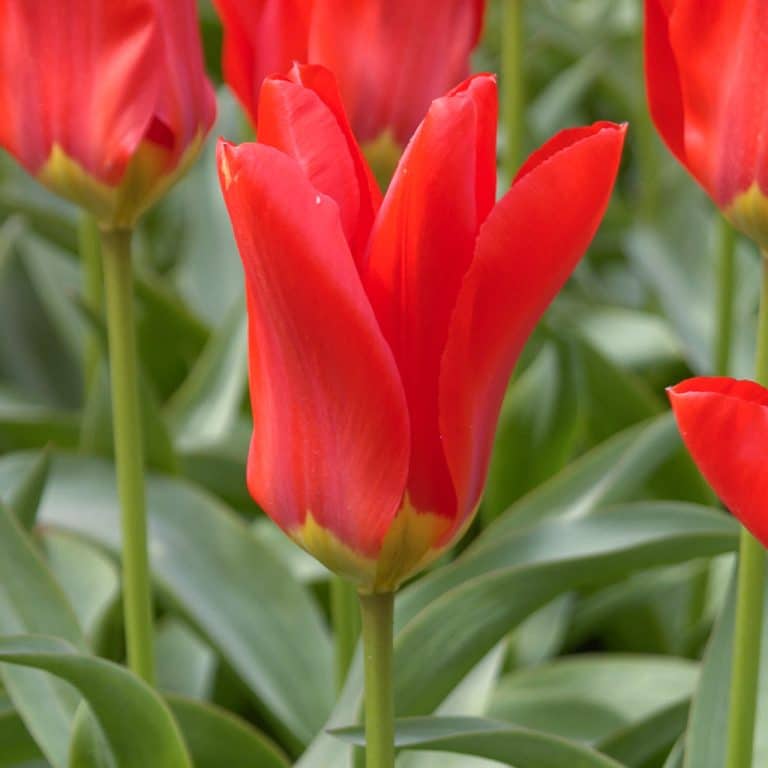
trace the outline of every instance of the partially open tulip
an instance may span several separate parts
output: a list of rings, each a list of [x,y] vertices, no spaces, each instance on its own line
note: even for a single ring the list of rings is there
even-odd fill
[[[254,429],[248,465],[248,487],[256,500],[290,536],[329,567],[350,577],[365,591],[390,591],[452,544],[470,524],[482,492],[497,419],[508,377],[530,332],[592,239],[607,205],[618,168],[625,128],[608,122],[564,131],[528,158],[505,197],[495,202],[497,95],[493,76],[476,75],[434,102],[406,149],[383,202],[349,127],[332,74],[320,67],[306,66],[264,81],[259,110],[259,143],[218,147],[221,183],[244,266],[250,326],[250,382]]]
[[[768,417],[768,390],[755,382],[721,377],[700,377],[684,381],[667,391],[684,443],[703,475],[726,506],[763,545],[768,547]]]
[[[768,101],[764,96],[768,67],[768,2],[760,0],[645,0],[645,35],[647,88],[652,116],[660,133],[672,152],[704,188],[734,225],[764,248],[768,248]]]
[[[324,65],[336,74],[345,108],[358,141],[370,141],[387,130],[403,145],[421,120],[432,100],[469,74],[469,55],[477,43],[483,26],[484,0],[214,0],[222,18],[225,34],[223,67],[225,76],[255,124],[260,86],[265,76],[287,72],[294,60]]]
[[[104,227],[130,227],[141,213],[169,188],[196,155],[215,117],[215,95],[204,73],[194,0],[55,0],[0,0],[0,144],[28,171],[53,190],[90,210]]]

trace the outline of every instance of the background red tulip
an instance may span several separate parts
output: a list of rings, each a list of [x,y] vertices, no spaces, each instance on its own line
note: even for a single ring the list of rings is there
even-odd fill
[[[388,128],[399,142],[405,143],[427,110],[430,102],[468,74],[470,53],[478,42],[483,22],[484,0],[287,0],[214,0],[225,27],[224,70],[227,80],[255,123],[261,82],[268,75],[287,71],[294,60],[321,64],[334,71],[355,134],[361,142],[373,139]]]
[[[103,223],[126,227],[170,186],[197,152],[216,115],[213,89],[205,76],[198,34],[194,0],[128,0],[94,3],[83,0],[59,0],[54,3],[0,0],[0,145],[7,149],[27,170],[57,192],[90,209]]]
[[[734,225],[763,246],[768,247],[768,105],[764,86],[768,73],[768,48],[765,44],[765,33],[768,28],[768,5],[762,0],[713,0],[703,3],[698,0],[646,0],[646,79],[651,112],[659,131],[672,152],[706,190]]]
[[[701,472],[726,506],[764,546],[768,546],[768,390],[753,381],[701,377],[687,380],[669,389],[668,393],[683,440]]]
[[[455,540],[471,519],[482,492],[497,416],[509,374],[529,333],[593,237],[608,201],[618,167],[625,128],[608,123],[563,132],[531,156],[504,197],[495,203],[496,85],[491,75],[477,75],[434,102],[408,145],[380,208],[378,193],[345,118],[332,76],[320,67],[296,67],[290,77],[266,80],[259,112],[260,144],[220,145],[219,163],[222,186],[244,265],[250,324],[250,378],[254,428],[248,471],[249,488],[258,502],[293,538],[333,569],[345,573],[367,589],[390,590]]]

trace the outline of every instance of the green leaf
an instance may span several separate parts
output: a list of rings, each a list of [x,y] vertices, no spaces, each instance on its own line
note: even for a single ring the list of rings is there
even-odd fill
[[[120,596],[120,577],[115,563],[89,543],[69,534],[48,529],[42,531],[42,542],[49,566],[59,584],[64,590],[77,615],[80,625],[88,638],[94,641],[98,638],[109,615],[118,603]]]
[[[80,648],[86,647],[74,614],[60,588],[56,583],[27,535],[2,505],[0,505],[0,635],[21,633],[50,633],[65,638],[72,644]],[[42,673],[16,668],[2,667],[2,677],[17,710],[23,718],[30,732],[50,762],[57,768],[65,768],[69,738],[79,699],[72,690]]]
[[[34,526],[39,505],[48,475],[50,464],[50,455],[48,450],[44,450],[37,458],[27,474],[22,478],[5,499],[7,505],[15,515],[17,519],[26,530],[31,530]]]
[[[0,768],[15,768],[21,763],[42,757],[41,753],[9,699],[4,696],[0,695],[0,754]]]
[[[224,438],[235,423],[247,386],[247,324],[244,305],[238,300],[221,326],[210,339],[185,382],[174,395],[168,406],[168,416],[179,447],[183,450],[199,449],[218,442]]]
[[[518,501],[499,518],[486,536],[495,537],[550,517],[582,517],[607,504],[625,500],[636,489],[680,446],[680,438],[672,414],[665,414],[640,425],[632,427],[609,439],[572,463],[556,476]]]
[[[689,701],[682,701],[654,714],[642,721],[633,724],[613,734],[599,743],[597,747],[601,752],[614,758],[629,768],[643,768],[667,754],[686,727],[689,709]]]
[[[264,768],[289,768],[289,761],[272,742],[248,723],[217,707],[198,701],[177,696],[169,696],[167,701],[185,737],[195,768]]]
[[[173,617],[163,621],[157,628],[155,639],[155,652],[157,672],[157,688],[165,692],[179,694],[198,699],[206,699],[211,695],[217,663],[216,656],[210,647],[192,630],[184,623]]]
[[[289,570],[252,536],[247,526],[223,505],[189,483],[171,478],[150,475],[146,486],[150,526],[150,555],[155,582],[234,668],[248,687],[255,693],[267,713],[298,742],[308,741],[319,729],[330,711],[333,698],[332,654],[328,632],[310,595],[292,577]],[[118,507],[112,466],[100,460],[61,456],[55,457],[40,516],[42,523],[76,532],[116,551],[119,547]],[[14,457],[0,462],[21,462],[25,457]]]
[[[79,708],[75,720],[70,748],[67,768],[116,768],[115,760],[106,736],[99,723],[86,703],[84,701]]]
[[[417,583],[403,593],[396,614],[402,628],[395,639],[396,667],[396,697],[400,713],[408,715],[431,712],[456,684],[502,636],[530,614],[561,593],[590,584],[609,583],[637,570],[685,561],[735,549],[738,530],[734,522],[722,513],[693,505],[656,503],[624,505],[584,519],[549,521],[515,535],[492,536],[468,549],[456,562]]]
[[[592,742],[609,739],[619,732],[664,711],[669,707],[687,703],[695,688],[698,677],[698,665],[691,661],[663,656],[633,656],[622,654],[608,654],[594,655],[580,654],[515,672],[503,678],[496,690],[488,714],[492,718],[576,740]]]
[[[191,763],[179,730],[170,712],[160,698],[144,683],[125,668],[100,658],[84,655],[64,641],[57,638],[34,635],[0,638],[0,661],[47,671],[76,687],[88,702],[95,717],[98,721],[111,748],[117,768],[145,768],[150,765],[159,768],[191,768]]]
[[[396,745],[401,749],[412,750],[444,751],[488,758],[516,768],[624,768],[619,763],[584,746],[573,743],[557,737],[480,718],[433,717],[401,719],[396,722]],[[356,727],[333,732],[338,736],[358,745],[364,745],[365,741],[362,729]]]

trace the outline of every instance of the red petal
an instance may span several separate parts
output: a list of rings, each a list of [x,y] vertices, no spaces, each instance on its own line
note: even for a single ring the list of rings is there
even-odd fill
[[[703,3],[698,0],[665,0],[668,27],[666,33],[659,20],[665,10],[649,4],[648,59],[656,58],[649,75],[653,81],[652,89],[670,94],[662,80],[678,80],[682,103],[684,151],[687,167],[722,208],[728,206],[737,195],[745,191],[757,180],[764,191],[768,189],[768,93],[764,86],[768,73],[768,48],[765,44],[765,31],[768,26],[768,4],[763,0],[713,0]],[[660,99],[661,132],[669,132],[672,122]]]
[[[192,0],[163,0],[156,3],[156,10],[160,24],[163,47],[162,78],[159,88],[158,101],[155,108],[155,119],[168,127],[173,137],[169,166],[174,167],[190,144],[208,132],[214,121],[216,113],[216,102],[214,90],[205,73],[202,49],[200,41],[196,3]]]
[[[430,102],[468,74],[470,53],[476,44],[482,29],[484,1],[480,0],[442,0],[438,2],[414,2],[410,0],[315,0],[309,43],[309,61],[325,65],[337,74],[343,99],[356,134],[361,141],[372,139],[389,127],[400,142],[405,143],[429,107]]]
[[[29,171],[36,173],[47,160],[54,143],[96,178],[108,184],[116,184],[151,123],[160,85],[162,49],[154,3],[149,0],[131,0],[95,4],[89,0],[63,0],[54,3],[32,2],[0,2],[0,141]]]
[[[375,555],[402,499],[408,459],[408,431],[405,401],[395,365],[366,297],[343,234],[335,202],[312,187],[295,161],[271,147],[252,144],[235,147],[222,143],[218,151],[222,186],[245,269],[249,311],[250,345],[250,382],[254,432],[248,467],[248,485],[257,502],[288,532],[297,530],[310,511],[315,521],[360,554]]]
[[[680,77],[669,37],[669,19],[666,0],[645,0],[645,64],[646,86],[650,110],[657,129],[673,154],[685,165],[683,101],[680,82]]]
[[[294,65],[289,78],[279,77],[266,78],[262,87],[258,114],[259,142],[276,148],[296,159],[309,180],[317,190],[332,197],[339,206],[342,224],[355,259],[358,264],[366,247],[374,217],[381,201],[381,194],[348,124],[333,75],[323,67]]]
[[[440,374],[440,426],[448,462],[458,498],[459,514],[456,529],[478,504],[484,483],[498,415],[508,379],[523,345],[540,317],[569,276],[597,229],[608,203],[618,169],[625,131],[623,126],[603,123],[565,133],[570,142],[565,144],[561,133],[537,153],[539,165],[525,164],[525,171],[487,218],[478,237],[475,258],[463,282],[452,320]]]
[[[667,390],[683,440],[701,472],[727,507],[764,546],[768,546],[768,390],[753,382],[721,378],[693,378]]]
[[[226,81],[234,91],[255,125],[257,118],[259,92],[263,79],[271,74],[287,72],[294,60],[305,61],[307,57],[307,44],[313,0],[212,0],[221,18],[224,30],[223,68]]]
[[[455,514],[455,497],[439,435],[437,398],[440,361],[447,335],[448,326],[461,282],[472,259],[477,232],[493,202],[495,182],[496,87],[492,77],[485,75],[476,77],[433,105],[402,157],[378,217],[371,238],[369,270],[364,281],[381,326],[396,358],[407,397],[411,423],[411,466],[408,487],[411,502],[416,509],[451,516]]]

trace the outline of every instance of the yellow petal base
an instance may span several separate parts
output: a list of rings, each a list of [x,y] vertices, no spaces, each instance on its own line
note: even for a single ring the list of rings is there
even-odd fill
[[[734,227],[756,242],[760,248],[764,250],[768,249],[768,197],[755,182],[747,191],[736,197],[724,214]]]
[[[54,192],[69,199],[92,213],[101,226],[107,229],[131,229],[140,215],[166,193],[171,186],[187,171],[198,155],[204,140],[204,135],[200,132],[193,142],[188,146],[176,167],[169,172],[166,168],[168,160],[167,150],[151,142],[143,142],[134,155],[118,185],[110,186],[91,175],[75,160],[66,154],[58,144],[54,145],[48,160],[38,174],[38,179]]]
[[[441,554],[445,550],[439,543],[451,525],[451,521],[444,517],[416,511],[406,500],[393,522],[384,540],[380,554],[377,558],[368,558],[356,552],[345,544],[332,532],[318,524],[312,514],[308,513],[302,526],[290,532],[291,536],[299,545],[333,571],[349,579],[364,593],[387,592],[395,591],[403,581],[423,568]]]

